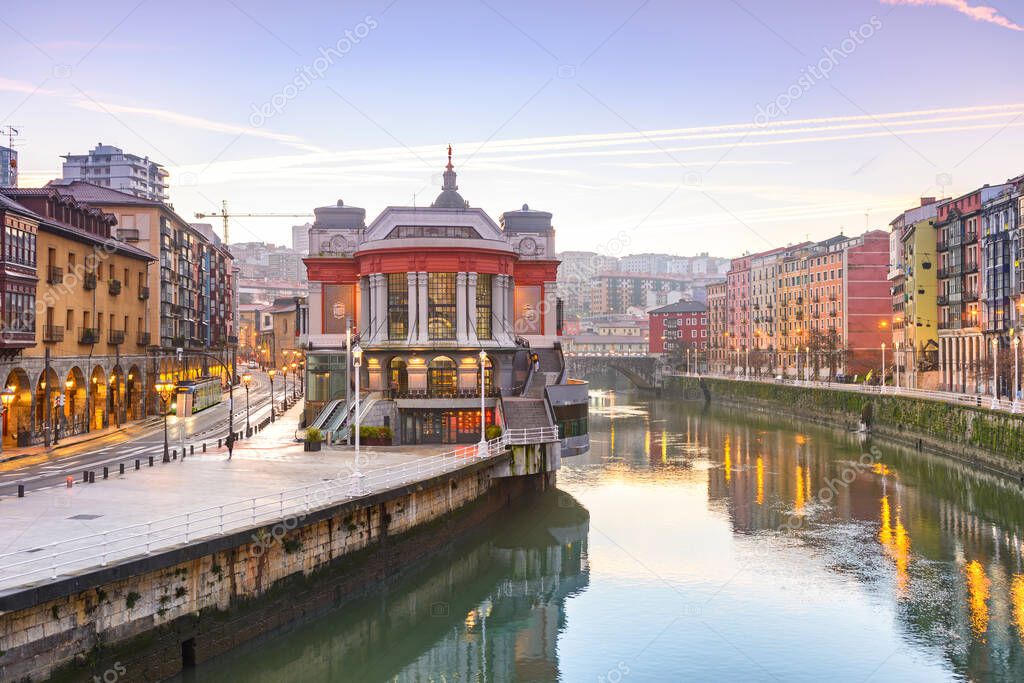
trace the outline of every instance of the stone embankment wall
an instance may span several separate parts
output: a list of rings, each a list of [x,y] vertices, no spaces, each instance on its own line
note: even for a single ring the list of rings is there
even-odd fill
[[[521,495],[553,485],[554,474],[541,472],[517,477],[502,477],[493,460],[356,501],[286,519],[276,524],[229,534],[0,597],[0,681],[158,681],[253,638],[329,610],[409,570],[411,564],[454,541]]]
[[[1016,477],[1024,478],[1024,416],[989,410],[983,407],[970,407],[891,394],[882,395],[823,388],[733,380],[673,376],[665,378],[664,395],[696,399],[708,396],[711,401],[789,415],[851,429],[857,428],[866,417],[872,434],[911,446],[951,456]]]

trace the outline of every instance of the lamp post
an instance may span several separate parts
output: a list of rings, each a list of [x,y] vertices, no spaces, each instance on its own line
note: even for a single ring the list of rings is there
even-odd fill
[[[487,452],[487,448],[485,426],[485,396],[486,392],[485,381],[485,364],[487,360],[487,352],[482,349],[479,353],[480,365],[480,382],[481,386],[480,393],[480,402],[481,438],[479,443],[478,456],[484,456]]]
[[[797,344],[795,354],[795,379],[797,384],[801,383],[800,382],[800,346]]]
[[[744,346],[744,378],[749,380],[749,348],[746,346]]]
[[[293,361],[290,366],[292,372],[293,382],[292,392],[293,398],[297,400],[298,396],[296,383],[297,381],[297,372],[298,366],[297,362]]]
[[[1019,355],[1020,337],[1014,335],[1013,342],[1014,364],[1014,385],[1013,404],[1012,411],[1015,413],[1019,411],[1019,395],[1020,391],[1019,374]]]
[[[355,454],[355,474],[359,476],[360,448],[360,372],[363,351],[358,343],[352,348],[352,360],[355,372],[354,392],[355,426],[354,432]]]
[[[880,383],[881,391],[884,391],[885,381],[885,350],[886,346],[885,342],[881,342],[881,370]]]
[[[900,354],[901,345],[899,341],[895,341],[894,344],[894,370],[895,392],[899,394],[900,384],[899,376],[901,355]]]
[[[75,415],[74,396],[75,382],[73,378],[69,377],[65,383],[66,390],[70,395],[68,400],[69,406],[69,415],[71,419],[71,428],[73,431],[73,423]]]
[[[282,413],[287,409],[288,401],[287,403],[288,389],[287,384],[288,370],[288,366],[286,362],[281,368],[281,371],[283,379],[283,396]]]
[[[246,398],[246,430],[247,436],[250,432],[250,413],[249,392],[250,384],[253,378],[252,374],[247,372],[242,375],[241,379],[245,388]]]
[[[992,360],[993,364],[992,385],[992,400],[991,409],[998,409],[998,380],[997,371],[998,349],[998,338],[992,338]]]
[[[810,357],[810,351],[809,346],[805,346],[804,350],[805,352],[804,372],[805,378],[805,382],[809,384],[810,382]]]
[[[276,374],[276,370],[272,368],[268,370],[268,374],[270,381],[270,394],[271,402],[270,400],[271,414],[270,419],[272,423],[275,421],[274,389],[274,378]]]
[[[2,412],[0,412],[0,420],[5,420],[11,405],[15,399],[16,393],[13,387],[7,386],[0,394],[0,401],[2,401]],[[2,452],[2,432],[0,432],[0,452]]]
[[[170,462],[169,454],[168,431],[167,417],[168,405],[170,399],[175,385],[169,382],[157,382],[154,387],[161,401],[163,416],[164,447],[163,458],[163,462]]]

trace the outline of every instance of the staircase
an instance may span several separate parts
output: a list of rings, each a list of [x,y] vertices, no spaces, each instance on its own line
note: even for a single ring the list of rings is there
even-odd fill
[[[503,398],[502,403],[504,421],[507,429],[530,429],[548,427],[553,426],[543,398]]]

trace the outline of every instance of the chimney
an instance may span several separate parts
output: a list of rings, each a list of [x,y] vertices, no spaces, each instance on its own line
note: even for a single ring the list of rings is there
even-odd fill
[[[920,200],[920,206],[926,206],[935,203],[936,199],[935,197],[921,197]]]

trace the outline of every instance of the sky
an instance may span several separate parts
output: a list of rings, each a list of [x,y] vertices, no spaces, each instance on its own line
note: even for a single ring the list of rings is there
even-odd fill
[[[6,2],[0,21],[5,54],[0,75],[0,126],[17,126],[22,186],[38,186],[60,175],[61,154],[84,153],[101,141],[162,162],[170,171],[170,200],[182,217],[218,210],[223,199],[238,213],[310,214],[304,218],[239,218],[231,221],[231,241],[290,242],[290,226],[339,199],[367,209],[369,220],[388,205],[428,205],[439,192],[447,145],[452,144],[461,195],[494,217],[523,205],[553,212],[559,250],[584,249],[615,255],[644,251],[731,256],[800,241],[881,228],[924,196],[956,196],[1024,173],[1024,80],[1019,76],[1024,34],[1024,6],[1005,0],[987,6],[973,0],[780,0],[544,2],[486,0],[280,3],[255,0],[53,2]]]

